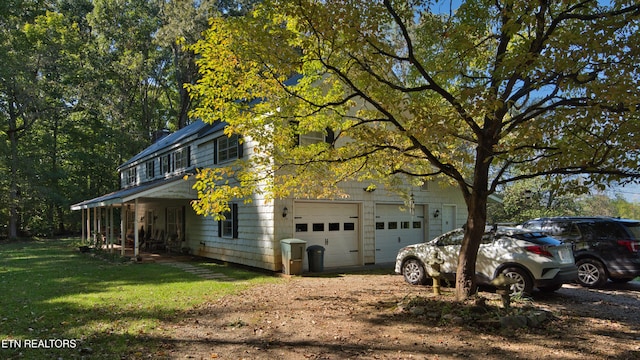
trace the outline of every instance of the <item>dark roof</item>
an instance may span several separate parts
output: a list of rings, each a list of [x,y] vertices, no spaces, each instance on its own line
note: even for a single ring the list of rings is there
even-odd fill
[[[119,169],[123,168],[144,158],[156,154],[161,153],[168,149],[173,147],[177,144],[188,141],[193,135],[203,136],[224,129],[226,123],[222,122],[218,122],[211,124],[206,123],[201,120],[196,120],[196,121],[181,129],[162,138],[122,164],[117,168]]]
[[[101,207],[111,205],[119,205],[125,202],[126,199],[134,195],[161,185],[168,184],[177,181],[184,181],[182,177],[177,176],[171,178],[159,180],[128,188],[123,189],[107,194],[95,198],[71,205],[71,210],[79,210],[85,208]]]

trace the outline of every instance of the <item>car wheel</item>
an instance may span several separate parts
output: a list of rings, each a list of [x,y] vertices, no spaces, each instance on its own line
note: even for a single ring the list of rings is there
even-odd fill
[[[402,271],[405,281],[413,285],[424,285],[427,279],[426,272],[423,265],[419,260],[415,259],[409,259],[403,263],[402,267]]]
[[[591,288],[594,287],[600,287],[604,285],[607,281],[607,275],[603,265],[600,261],[593,259],[588,258],[579,260],[576,264],[578,268],[578,283],[583,286]]]
[[[526,294],[531,294],[533,287],[533,282],[530,276],[523,270],[519,268],[515,267],[511,267],[504,270],[502,272],[503,275],[516,281],[516,283],[511,286],[511,296]]]
[[[561,288],[563,284],[556,284],[558,285],[538,287],[541,292],[550,293],[560,289]]]

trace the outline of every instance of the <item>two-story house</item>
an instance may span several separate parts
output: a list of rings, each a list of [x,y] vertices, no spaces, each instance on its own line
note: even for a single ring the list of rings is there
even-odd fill
[[[223,222],[197,215],[189,203],[197,198],[192,175],[196,168],[224,166],[237,159],[252,155],[252,145],[250,140],[239,142],[237,137],[223,134],[225,123],[207,124],[201,121],[196,121],[186,127],[162,138],[117,168],[120,175],[121,187],[118,191],[72,205],[72,210],[81,210],[83,215],[83,236],[89,239],[97,233],[104,233],[109,242],[116,241],[123,246],[133,247],[135,252],[166,249],[279,272],[282,268],[280,239],[294,238],[306,241],[306,246],[321,245],[324,249],[324,264],[326,268],[393,262],[398,250],[406,245],[427,240],[461,225],[466,218],[466,208],[462,197],[456,188],[443,188],[432,182],[420,188],[411,189],[411,199],[405,199],[380,187],[373,191],[356,182],[342,184],[349,195],[345,199],[321,200],[288,198],[266,201],[262,198],[255,198],[246,205],[241,199],[231,204],[231,210]],[[319,139],[300,139],[306,141],[323,141]],[[308,269],[306,258],[303,269]]]

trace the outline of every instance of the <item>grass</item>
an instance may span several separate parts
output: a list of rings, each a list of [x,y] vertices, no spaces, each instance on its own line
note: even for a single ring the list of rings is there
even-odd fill
[[[205,262],[195,264],[240,280],[236,282],[205,280],[174,267],[151,263],[137,264],[129,262],[111,261],[80,253],[74,245],[74,239],[0,243],[0,358],[51,359],[71,359],[75,358],[108,359],[161,357],[161,340],[172,337],[171,329],[164,329],[162,323],[177,320],[187,311],[197,305],[215,300],[223,295],[233,293],[255,284],[280,281],[271,275]]]

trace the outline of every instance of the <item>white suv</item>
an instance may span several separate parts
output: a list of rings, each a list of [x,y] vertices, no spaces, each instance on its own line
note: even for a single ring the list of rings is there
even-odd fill
[[[530,294],[535,286],[542,291],[555,291],[565,284],[576,280],[577,270],[571,246],[541,233],[519,228],[501,227],[488,227],[479,248],[476,264],[476,279],[479,284],[488,284],[501,273],[518,281],[511,288],[511,294]],[[403,275],[405,280],[414,285],[426,283],[432,272],[430,261],[436,256],[444,261],[441,265],[441,277],[454,281],[457,267],[458,258],[464,233],[464,229],[456,229],[425,243],[411,245],[400,249],[396,259],[395,272]]]

